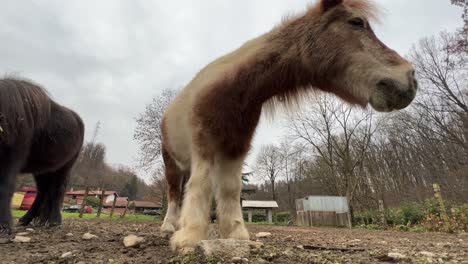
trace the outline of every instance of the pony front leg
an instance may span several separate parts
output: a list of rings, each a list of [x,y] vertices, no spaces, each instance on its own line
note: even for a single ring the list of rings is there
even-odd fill
[[[206,239],[208,235],[209,215],[212,196],[212,181],[210,176],[211,164],[206,161],[201,160],[199,161],[195,161],[191,169],[192,174],[186,186],[186,190],[183,201],[179,223],[180,229],[174,233],[170,243],[173,250],[179,249],[183,253],[187,252],[194,248],[199,241]]]
[[[2,154],[0,148],[0,244],[7,243],[10,241],[12,223],[12,219],[11,210],[10,206],[15,187],[16,175],[19,171],[17,164],[8,163],[10,160]],[[6,164],[1,162],[6,161]]]
[[[242,160],[237,160],[235,161],[223,161],[218,164],[215,176],[216,188],[217,211],[220,233],[222,238],[229,238],[243,240],[249,240],[249,234],[245,226],[240,201],[240,196],[242,185],[241,177],[242,167]]]

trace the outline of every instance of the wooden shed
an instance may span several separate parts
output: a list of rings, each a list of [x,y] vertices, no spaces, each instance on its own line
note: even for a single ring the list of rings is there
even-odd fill
[[[242,203],[242,207],[243,209],[248,211],[248,222],[252,222],[252,211],[255,210],[264,210],[266,211],[267,221],[271,223],[273,222],[273,214],[272,212],[274,208],[278,208],[278,205],[276,201],[261,201],[243,200]]]

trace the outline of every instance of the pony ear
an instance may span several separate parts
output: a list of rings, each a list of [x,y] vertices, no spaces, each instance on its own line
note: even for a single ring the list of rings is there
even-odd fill
[[[342,0],[322,0],[321,5],[322,3],[322,10],[324,13],[326,12],[332,8],[342,3],[344,1]]]

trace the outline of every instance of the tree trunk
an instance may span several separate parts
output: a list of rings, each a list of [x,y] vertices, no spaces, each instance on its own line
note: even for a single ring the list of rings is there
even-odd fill
[[[276,201],[275,185],[275,181],[271,181],[272,196],[272,200]]]

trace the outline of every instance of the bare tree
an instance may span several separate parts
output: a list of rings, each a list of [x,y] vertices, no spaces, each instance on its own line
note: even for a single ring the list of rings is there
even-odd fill
[[[144,169],[149,171],[157,169],[159,165],[161,156],[161,140],[162,136],[160,126],[165,110],[175,97],[177,92],[176,90],[166,89],[157,97],[153,98],[152,102],[146,105],[145,111],[136,118],[137,125],[134,134],[134,139],[139,143],[139,166]]]
[[[468,0],[451,0],[451,3],[455,5],[459,6],[463,8],[462,15],[463,22],[464,24],[462,28],[458,31],[457,40],[454,44],[454,49],[459,52],[463,53],[468,54]]]
[[[468,115],[468,95],[467,69],[464,60],[460,61],[461,53],[449,48],[457,41],[455,35],[444,32],[437,38],[434,37],[422,39],[417,47],[413,48],[411,58],[416,67],[418,73],[418,77],[423,87],[416,106],[416,110],[421,118],[425,118],[427,122],[421,122],[417,125],[427,125],[431,127],[423,127],[433,131],[435,137],[445,140],[452,141],[468,150],[468,146],[467,141],[464,135],[464,122]]]
[[[101,143],[96,143],[97,139],[101,125],[101,122],[97,122],[93,133],[93,137],[91,141],[85,143],[81,151],[80,156],[75,166],[74,172],[82,176],[81,178],[82,182],[74,182],[72,177],[72,183],[79,184],[85,186],[97,186],[101,188],[103,187],[104,180],[105,160],[106,150],[105,146]]]
[[[163,210],[161,214],[163,218],[165,214],[167,207],[167,183],[164,174],[164,165],[162,165],[158,167],[153,171],[151,186],[150,184],[150,190],[147,199],[152,201],[156,201],[161,203]]]
[[[276,193],[275,186],[277,179],[281,172],[283,168],[282,160],[282,156],[279,148],[274,145],[266,145],[261,148],[259,153],[257,157],[256,166],[257,175],[258,175],[269,182],[271,189],[271,195],[273,200],[276,200]]]
[[[282,168],[282,174],[285,182],[286,188],[286,206],[292,215],[294,215],[295,209],[295,199],[300,198],[296,190],[294,182],[296,177],[300,177],[300,171],[303,159],[305,150],[303,146],[298,144],[292,144],[292,142],[286,138],[282,141],[280,145],[279,150],[281,156]]]
[[[315,157],[315,168],[317,176],[321,178],[324,186],[329,186],[335,194],[346,196],[351,201],[361,178],[356,172],[363,168],[364,153],[367,151],[371,137],[375,130],[372,124],[373,117],[372,112],[360,112],[342,104],[328,96],[325,95],[318,98],[307,111],[294,115],[289,118],[289,126],[291,136],[311,147]]]

